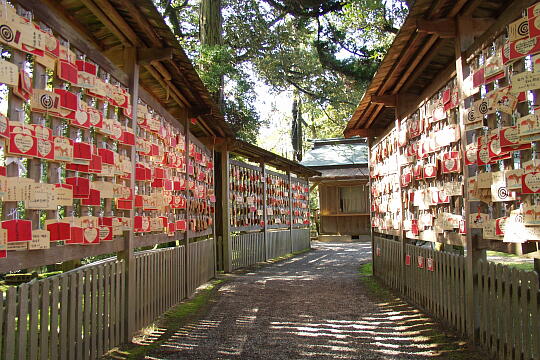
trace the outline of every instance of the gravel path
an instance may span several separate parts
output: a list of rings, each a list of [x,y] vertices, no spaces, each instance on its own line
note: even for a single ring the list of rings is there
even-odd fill
[[[430,344],[431,320],[402,302],[393,299],[377,300],[359,280],[358,270],[359,264],[370,261],[370,247],[368,243],[314,243],[315,250],[292,259],[264,267],[256,271],[235,277],[220,288],[215,302],[199,320],[180,329],[163,345],[148,355],[147,359],[383,359],[450,359],[444,346]]]

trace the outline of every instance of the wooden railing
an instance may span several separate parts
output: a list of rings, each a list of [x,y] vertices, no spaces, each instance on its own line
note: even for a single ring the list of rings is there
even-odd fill
[[[482,260],[475,271],[474,304],[473,318],[467,316],[465,289],[467,272],[464,256],[429,249],[407,244],[403,253],[400,242],[377,236],[374,239],[374,275],[389,287],[398,291],[409,301],[464,335],[468,326],[474,326],[475,340],[498,359],[529,360],[540,358],[540,309],[539,274],[533,271],[522,271],[511,267]]]
[[[267,231],[266,235],[262,232],[248,233],[232,236],[232,263],[234,269],[245,267],[274,258],[280,257],[290,253],[306,250],[310,248],[310,244],[309,229],[293,229],[292,231],[288,230]]]

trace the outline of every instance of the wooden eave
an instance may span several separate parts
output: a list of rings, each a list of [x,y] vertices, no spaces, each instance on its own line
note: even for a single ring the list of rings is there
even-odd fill
[[[381,63],[368,88],[348,123],[344,133],[345,137],[360,136],[364,129],[386,128],[394,121],[411,114],[424,96],[430,96],[455,75],[455,48],[452,33],[453,29],[448,29],[448,24],[452,24],[457,15],[483,19],[488,18],[495,19],[502,15],[512,2],[502,2],[494,0],[416,0],[411,8],[409,14],[388,52]],[[396,100],[380,101],[393,98]]]
[[[113,54],[121,52],[124,47],[136,47],[140,49],[173,49],[171,58],[152,61],[141,66],[140,77],[141,87],[158,100],[165,110],[178,120],[188,117],[198,118],[196,124],[190,126],[192,133],[198,137],[206,136],[233,137],[234,135],[226,123],[223,116],[192,65],[189,59],[151,0],[43,0],[43,5],[56,10],[58,17],[82,33],[87,41],[91,43],[97,50],[106,54],[115,66],[122,68],[122,58]],[[22,6],[31,5],[35,8],[35,2],[31,0],[19,0]],[[120,75],[118,81],[123,82]]]

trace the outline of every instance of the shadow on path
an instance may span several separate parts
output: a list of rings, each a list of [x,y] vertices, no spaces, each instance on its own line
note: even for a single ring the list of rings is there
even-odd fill
[[[220,288],[214,303],[200,319],[175,331],[167,341],[147,355],[146,359],[383,359],[487,359],[485,355],[468,351],[465,344],[456,339],[447,337],[434,330],[432,320],[408,305],[390,296],[382,298],[373,295],[368,287],[362,284],[358,271],[359,265],[371,260],[370,243],[337,244],[333,243],[314,243],[315,251],[241,275],[226,283]]]

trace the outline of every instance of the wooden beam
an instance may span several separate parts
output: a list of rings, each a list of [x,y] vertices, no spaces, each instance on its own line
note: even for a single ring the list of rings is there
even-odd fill
[[[422,33],[433,34],[438,36],[442,38],[456,38],[456,23],[455,19],[451,18],[446,19],[429,20],[423,19],[417,19],[416,23],[418,32]]]
[[[451,78],[455,76],[456,70],[455,61],[448,65],[448,67],[443,70],[433,79],[428,87],[426,87],[422,93],[418,96],[416,101],[410,103],[402,107],[397,115],[398,118],[402,118],[414,112],[423,102],[428,100],[435,92],[439,90],[446,85]]]
[[[379,114],[380,114],[382,110],[383,112],[384,106],[377,105],[373,112],[372,113],[369,120],[365,126],[367,128],[371,127],[371,126],[376,119]]]
[[[399,60],[395,61],[391,69],[386,76],[381,88],[377,91],[380,93],[384,93],[388,91],[393,88],[393,84],[390,83],[390,80],[398,77],[393,75],[399,70],[406,68],[411,58],[416,57],[417,49],[427,35],[423,33],[415,33],[412,38],[404,47],[399,57]]]
[[[99,21],[103,23],[124,45],[128,46],[135,45],[114,22],[103,12],[102,8],[98,6],[91,0],[81,0],[81,3],[89,9]]]
[[[375,95],[371,96],[371,103],[385,105],[383,106],[390,107],[396,107],[397,105],[397,96],[395,95],[386,94],[384,95],[378,95],[380,96]]]
[[[137,52],[138,60],[140,65],[146,65],[157,61],[168,60],[172,59],[173,52],[173,48],[167,47],[165,48],[139,48]]]
[[[381,128],[373,128],[365,129],[367,128],[363,128],[361,129],[351,129],[345,130],[344,135],[347,139],[354,136],[365,137],[367,138],[372,137],[377,137],[381,135],[385,129]]]
[[[227,138],[206,136],[208,137],[200,137],[198,138],[201,143],[208,147],[217,147],[222,146],[227,144],[229,139]]]
[[[416,79],[421,73],[425,67],[423,66],[425,63],[426,67],[436,54],[442,42],[437,36],[430,36],[426,43],[409,65],[406,70],[403,74],[398,82],[394,87],[395,92],[399,92],[404,85],[412,78]],[[403,89],[406,91],[406,88]]]
[[[439,37],[434,36],[431,38],[436,40],[436,41],[432,48],[428,48],[429,52],[424,55],[426,56],[422,58],[418,57],[418,63],[417,67],[412,66],[410,67],[415,69],[410,71],[410,76],[403,76],[402,80],[398,83],[399,87],[396,87],[403,91],[407,91],[413,85],[415,81],[431,63],[432,60],[438,55],[438,51],[442,46],[444,42]],[[401,87],[400,83],[403,83],[403,86]]]
[[[101,21],[105,24],[106,23],[112,22],[114,25],[131,44],[138,47],[144,44],[139,38],[132,28],[125,20],[124,16],[120,15],[116,9],[111,4],[108,0],[83,0],[83,2],[96,16]],[[99,11],[95,11],[95,7],[97,7]],[[110,21],[106,21],[108,17]],[[92,7],[91,2],[93,5]]]
[[[143,15],[137,6],[135,5],[136,1],[124,1],[122,4],[123,8],[129,12],[130,16],[141,28],[149,38],[151,42],[151,47],[158,47],[162,44],[155,32],[155,28],[149,23],[147,18]]]

